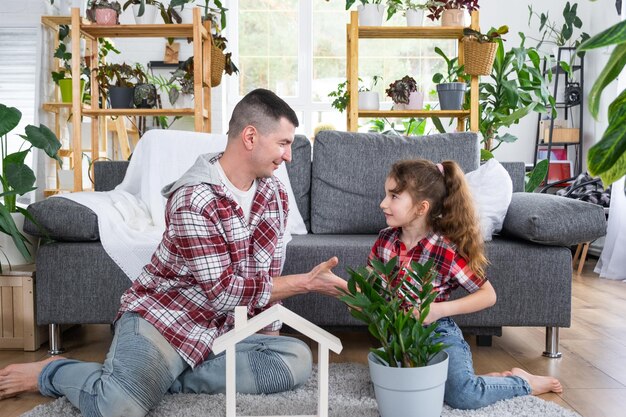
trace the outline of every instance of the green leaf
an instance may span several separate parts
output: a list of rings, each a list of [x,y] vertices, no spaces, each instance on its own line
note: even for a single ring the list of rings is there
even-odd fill
[[[544,180],[548,172],[549,164],[548,160],[540,160],[530,173],[528,173],[527,181],[525,185],[525,192],[533,192]]]
[[[0,103],[0,137],[4,136],[16,127],[17,127],[21,119],[22,114],[19,110],[13,107],[8,107]]]
[[[480,157],[481,161],[486,161],[490,159],[494,158],[494,156],[490,151],[483,148],[480,151]]]
[[[578,51],[586,51],[611,45],[621,44],[626,42],[626,20],[621,21],[587,40],[579,46]]]
[[[3,161],[3,169],[4,177],[7,183],[17,194],[22,195],[36,188],[33,186],[36,180],[35,175],[31,168],[24,164],[24,159],[30,150],[27,150],[7,155]]]
[[[50,157],[57,160],[62,165],[62,160],[58,155],[58,151],[61,147],[61,143],[53,132],[43,124],[38,127],[31,125],[26,126],[25,131],[25,135],[19,135],[24,139],[29,142],[35,147],[42,150]]]
[[[17,228],[11,214],[8,210],[4,205],[0,204],[0,229],[6,234],[10,235],[16,247],[20,253],[26,260],[31,261],[32,259],[30,251],[26,245],[27,241],[29,243],[27,239]]]
[[[445,129],[439,117],[432,117],[431,119],[433,123],[433,124],[439,133],[446,133]]]
[[[589,94],[589,106],[590,112],[594,118],[597,118],[599,110],[600,98],[601,94],[605,87],[619,76],[626,63],[626,44],[619,44],[613,51],[610,58],[595,82]]]

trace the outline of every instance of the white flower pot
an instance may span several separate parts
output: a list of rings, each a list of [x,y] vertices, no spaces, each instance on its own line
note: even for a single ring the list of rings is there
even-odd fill
[[[155,6],[146,4],[144,12],[142,16],[138,16],[140,5],[133,5],[133,9],[134,17],[136,24],[155,24],[158,8]]]
[[[193,22],[193,9],[197,7],[190,4],[186,4],[182,10],[181,9],[180,7],[175,7],[174,10],[180,15],[182,20],[181,23],[184,24],[192,24]]]
[[[357,6],[359,22],[359,26],[381,26],[383,19],[385,6],[381,4],[366,4]]]
[[[373,383],[379,412],[382,417],[439,417],[442,412],[448,366],[448,354],[443,350],[427,366],[414,368],[405,368],[391,367],[384,363],[373,353],[368,353],[368,360],[371,378]]]
[[[407,22],[407,26],[412,27],[418,26],[422,26],[423,24],[424,10],[420,9],[421,10],[415,10],[411,9],[405,11]]]
[[[180,94],[178,98],[174,104],[174,108],[178,109],[189,108],[194,108],[194,104],[193,95],[191,94]]]
[[[380,106],[379,96],[379,92],[365,91],[358,93],[358,106],[359,110],[379,110]]]
[[[424,95],[423,93],[419,91],[414,91],[416,92],[411,92],[409,96],[409,103],[405,105],[405,109],[408,110],[419,110],[423,109]]]
[[[5,266],[9,265],[13,266],[29,264],[33,261],[24,258],[15,245],[11,236],[0,232],[0,250],[2,251],[0,254],[0,260],[4,270]],[[20,213],[10,213],[15,223],[18,230],[27,237],[31,245],[26,244],[34,260],[38,239],[30,235],[24,234],[23,228],[24,222],[24,216]]]

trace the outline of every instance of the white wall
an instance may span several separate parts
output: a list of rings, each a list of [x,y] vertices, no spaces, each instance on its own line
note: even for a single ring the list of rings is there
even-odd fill
[[[562,22],[562,11],[567,1],[526,0],[522,1],[480,0],[480,15],[481,29],[485,30],[507,24],[510,30],[509,34],[505,36],[507,47],[519,46],[520,38],[517,32],[523,32],[526,37],[539,38],[538,23],[536,16],[529,28],[528,21],[528,4],[537,12],[549,12],[550,17],[558,22]],[[585,101],[583,111],[583,123],[584,147],[585,151],[600,137],[607,125],[605,112],[601,113],[599,117],[600,122],[596,122],[590,117],[587,106],[587,95],[593,83],[608,60],[609,54],[606,50],[596,50],[588,53],[585,58]],[[502,145],[496,152],[496,157],[502,161],[519,161],[532,162],[535,142],[537,117],[533,114],[521,120],[519,124],[511,127],[510,132],[519,138],[516,143]],[[616,12],[614,0],[598,0],[594,2],[587,0],[578,0],[578,15],[583,22],[582,30],[588,33],[592,36],[618,22],[619,18]],[[606,108],[615,96],[611,97],[610,86],[603,96],[601,108]],[[526,45],[535,46],[536,42],[528,38]],[[584,154],[583,163],[587,159]]]

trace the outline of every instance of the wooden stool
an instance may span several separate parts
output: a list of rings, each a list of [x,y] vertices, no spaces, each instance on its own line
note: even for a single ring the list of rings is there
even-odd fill
[[[577,275],[580,275],[582,271],[587,255],[589,247],[591,242],[587,242],[578,244],[572,261],[572,267],[576,269],[576,262],[578,261]]]

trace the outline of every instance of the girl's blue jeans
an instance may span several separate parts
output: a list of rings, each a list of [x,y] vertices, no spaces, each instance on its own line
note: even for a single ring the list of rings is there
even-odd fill
[[[531,394],[531,387],[523,378],[516,376],[499,377],[475,375],[470,348],[464,339],[461,331],[454,321],[449,318],[439,319],[436,331],[442,336],[437,340],[449,345],[445,350],[449,354],[448,375],[446,383],[444,400],[451,407],[459,409],[475,409],[487,406],[501,400],[512,398],[518,396]]]
[[[64,359],[53,361],[46,365],[39,376],[39,389],[43,395],[55,397],[64,396],[87,417],[142,416],[158,405],[166,393],[217,393],[225,391],[225,354],[213,355],[194,369],[189,366],[159,332],[149,323],[136,313],[125,313],[116,323],[112,344],[103,364]],[[236,345],[236,380],[238,392],[258,394],[278,392],[292,389],[306,382],[311,373],[312,355],[307,345],[300,340],[288,337],[255,334]]]

